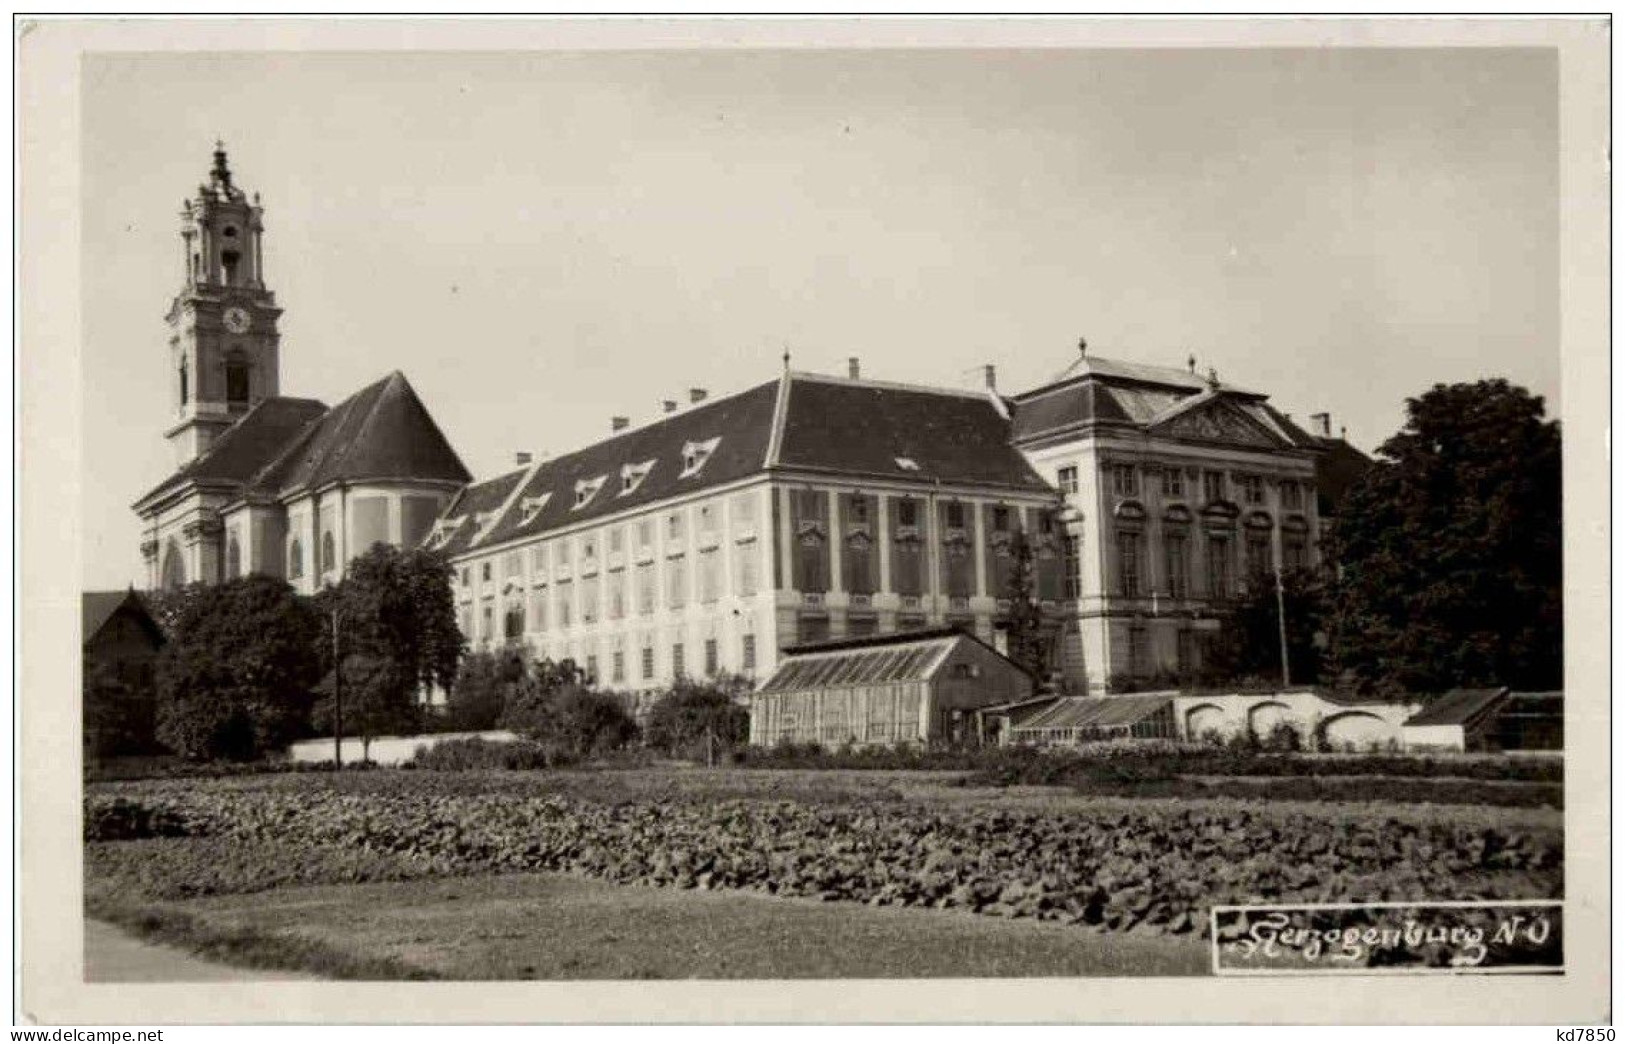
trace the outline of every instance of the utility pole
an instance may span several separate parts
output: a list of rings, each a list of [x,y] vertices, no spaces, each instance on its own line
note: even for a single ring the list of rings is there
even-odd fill
[[[1281,570],[1278,564],[1275,570],[1276,588],[1282,681],[1283,688],[1291,687],[1284,595],[1284,584]]]
[[[335,769],[342,768],[342,684],[339,604],[335,591],[332,610],[333,695],[333,713]]]

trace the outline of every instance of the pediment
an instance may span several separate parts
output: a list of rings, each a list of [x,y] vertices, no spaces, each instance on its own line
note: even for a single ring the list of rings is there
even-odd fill
[[[1153,434],[1198,441],[1231,445],[1274,449],[1285,445],[1279,438],[1222,399],[1210,399],[1199,404],[1175,413],[1150,427]]]

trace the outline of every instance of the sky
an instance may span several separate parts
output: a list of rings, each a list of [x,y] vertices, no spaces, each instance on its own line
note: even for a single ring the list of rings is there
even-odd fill
[[[182,280],[178,208],[207,176],[215,139],[224,139],[236,183],[263,198],[266,278],[281,307],[282,393],[334,402],[397,368],[405,374],[477,479],[511,468],[516,451],[561,454],[607,435],[612,414],[646,420],[694,386],[722,395],[776,377],[789,350],[794,369],[843,374],[856,355],[866,378],[970,386],[991,362],[1006,394],[1041,385],[1075,360],[1080,337],[1100,356],[1181,367],[1191,353],[1227,381],[1264,392],[1295,419],[1325,410],[1356,445],[1371,451],[1404,423],[1404,400],[1437,383],[1505,376],[1559,406],[1557,58],[1550,49],[1310,49],[88,54],[82,67],[83,516],[86,588],[144,583],[134,500],[171,472],[166,311]]]

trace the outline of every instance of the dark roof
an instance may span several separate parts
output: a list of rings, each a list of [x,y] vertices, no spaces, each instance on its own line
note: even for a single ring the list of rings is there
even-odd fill
[[[321,402],[309,399],[274,397],[262,400],[216,438],[210,447],[137,501],[138,505],[193,481],[209,484],[240,486],[284,451],[290,441],[328,410]]]
[[[258,493],[281,496],[342,481],[351,482],[399,478],[467,484],[471,476],[401,372],[396,371],[357,392],[310,425],[273,461],[254,475],[250,485]]]
[[[1010,423],[988,395],[919,389],[867,382],[798,375],[792,380],[777,463],[784,468],[817,470],[850,475],[995,486],[1046,493],[1052,490],[1011,443]],[[918,469],[904,469],[897,458],[913,460]]]
[[[1373,464],[1372,459],[1341,437],[1315,436],[1314,441],[1323,451],[1316,457],[1316,484],[1319,512],[1324,515],[1335,515],[1351,487],[1360,481]]]
[[[140,595],[132,590],[116,591],[82,591],[82,644],[88,644],[107,624],[117,613],[126,608],[137,615],[139,620],[159,642],[163,640],[162,632]]]
[[[1009,423],[989,396],[795,374],[729,396],[707,401],[539,465],[472,488],[442,513],[442,523],[507,506],[481,537],[466,523],[436,547],[453,554],[539,534],[740,480],[769,470],[806,471],[913,482],[987,485],[1046,494],[1053,491],[1009,442]],[[703,466],[694,475],[683,475],[685,445],[719,440]],[[584,505],[575,506],[576,485],[602,477],[605,482]],[[630,492],[622,493],[622,468],[647,466],[649,470]],[[778,419],[777,455],[769,460]],[[900,467],[898,457],[913,460],[915,469]],[[523,489],[514,491],[515,476],[523,477]]]
[[[1137,694],[1105,697],[1062,697],[1052,706],[1028,717],[1019,724],[1013,726],[1013,730],[1060,728],[1108,729],[1129,727],[1171,707],[1172,700],[1169,694]]]
[[[785,655],[790,655],[858,648],[874,648],[923,640],[957,636],[975,637],[962,626],[953,625],[903,630],[879,634],[828,639],[787,646],[782,650]]]
[[[1404,726],[1468,725],[1494,710],[1504,699],[1509,691],[1505,688],[1486,689],[1461,689],[1451,690],[1430,703],[1419,712],[1404,722]]]
[[[441,526],[444,537],[443,541],[435,542],[433,530],[430,535],[431,546],[450,554],[467,549],[478,529],[478,515],[499,510],[529,470],[519,469],[464,488],[448,505],[441,517]]]
[[[509,509],[479,543],[493,544],[558,528],[737,480],[764,470],[779,384],[776,380],[734,395],[703,403],[538,465]],[[683,477],[683,448],[689,442],[703,442],[720,438],[710,457],[695,474]],[[626,465],[637,466],[650,463],[650,469],[632,491],[622,495],[621,468]],[[585,505],[575,507],[576,483],[603,477],[604,483]],[[475,510],[494,510],[487,497],[481,506],[455,502],[442,517],[462,515]],[[534,515],[525,521],[524,501],[547,494],[547,500]],[[450,550],[464,550],[466,543]]]

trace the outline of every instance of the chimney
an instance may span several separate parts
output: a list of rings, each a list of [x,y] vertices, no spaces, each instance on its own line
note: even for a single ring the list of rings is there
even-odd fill
[[[518,451],[515,455],[515,462],[517,466],[524,467],[529,466],[532,462],[533,458],[531,453],[527,451]]]
[[[707,397],[707,390],[704,388],[689,388],[689,402],[693,404],[701,402]]]
[[[630,418],[626,416],[616,415],[611,418],[612,432],[618,432],[627,428],[630,423]]]
[[[994,364],[986,364],[983,368],[986,388],[990,391],[996,391],[996,368]]]
[[[1323,437],[1331,437],[1331,431],[1330,414],[1326,412],[1312,414],[1310,419],[1317,431],[1316,433]]]
[[[669,414],[674,413],[677,409],[678,403],[673,400],[664,400],[662,404],[663,410],[664,413]]]
[[[859,357],[848,357],[848,375],[851,380],[860,380],[860,366]]]

